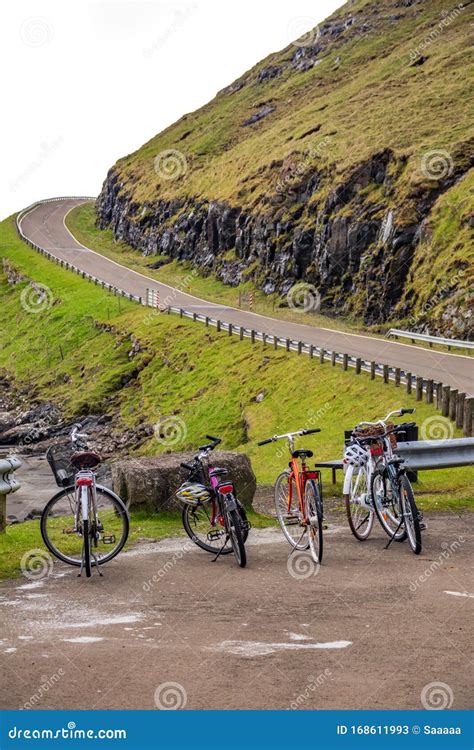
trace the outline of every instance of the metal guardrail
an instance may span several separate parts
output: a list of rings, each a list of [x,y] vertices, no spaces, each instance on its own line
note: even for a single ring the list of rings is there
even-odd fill
[[[410,339],[414,344],[416,341],[427,342],[431,346],[434,344],[445,346],[450,350],[452,348],[461,348],[466,349],[468,353],[472,350],[474,350],[474,342],[439,337],[426,334],[416,333],[393,328],[388,331],[386,335],[387,337],[402,338]]]
[[[0,533],[4,532],[6,527],[6,495],[17,491],[20,487],[20,481],[12,475],[17,469],[21,467],[21,461],[15,456],[11,456],[0,459]]]
[[[474,438],[454,438],[456,439],[398,442],[396,453],[404,459],[406,468],[411,471],[434,470],[474,465]],[[344,464],[342,459],[316,463],[316,468],[327,468],[332,470],[332,483],[336,483],[336,470],[343,470]]]

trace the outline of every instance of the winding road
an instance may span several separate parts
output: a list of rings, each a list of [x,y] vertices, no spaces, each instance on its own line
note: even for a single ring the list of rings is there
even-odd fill
[[[224,322],[255,329],[271,335],[275,334],[282,338],[290,338],[371,361],[377,361],[450,386],[468,394],[474,394],[474,370],[471,357],[429,350],[408,344],[397,343],[378,338],[294,323],[206,301],[164,284],[115,262],[84,246],[76,240],[66,226],[65,218],[69,210],[87,201],[82,198],[54,200],[37,204],[23,214],[20,220],[21,230],[25,237],[56,257],[64,260],[108,283],[123,289],[129,293],[145,298],[147,288],[158,290],[161,302],[168,299],[168,304],[213,317],[217,317]]]

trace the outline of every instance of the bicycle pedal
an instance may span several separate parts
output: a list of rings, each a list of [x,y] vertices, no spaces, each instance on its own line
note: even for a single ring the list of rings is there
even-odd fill
[[[102,538],[102,543],[105,544],[113,544],[116,542],[116,538],[115,535],[111,534],[109,535],[104,535]]]
[[[65,527],[67,528],[63,528],[62,533],[65,534],[73,534],[77,532],[77,530],[73,527]]]
[[[426,530],[428,528],[426,523],[424,522],[420,522],[420,530]]]
[[[216,541],[220,539],[225,533],[225,531],[223,530],[214,530],[209,532],[208,531],[207,537],[208,541]]]

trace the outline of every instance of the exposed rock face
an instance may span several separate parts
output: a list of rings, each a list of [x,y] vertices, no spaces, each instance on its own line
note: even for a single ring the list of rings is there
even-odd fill
[[[131,508],[155,511],[175,509],[182,506],[174,496],[177,489],[186,478],[187,472],[180,467],[180,462],[191,462],[194,454],[190,453],[174,453],[159,456],[130,458],[115,462],[112,466],[112,476],[113,488]],[[256,489],[256,479],[249,459],[245,454],[226,452],[213,452],[212,458],[214,466],[226,467],[229,471],[229,478],[233,481],[237,495],[243,504],[250,508]]]
[[[323,310],[362,314],[366,323],[380,323],[390,318],[401,297],[424,220],[437,197],[462,175],[455,170],[442,184],[419,191],[412,199],[411,214],[420,217],[415,223],[403,221],[391,205],[396,178],[403,172],[405,160],[387,149],[375,154],[328,191],[326,200],[320,205],[311,205],[310,199],[322,184],[333,184],[328,173],[307,173],[289,160],[280,165],[280,174],[274,193],[258,213],[214,201],[183,199],[142,206],[133,201],[114,170],[110,171],[97,202],[98,223],[102,228],[111,227],[117,239],[122,239],[146,255],[164,254],[174,259],[191,261],[202,273],[214,273],[224,283],[234,286],[251,277],[265,293],[279,292],[284,295],[294,283],[303,279],[317,287],[323,299]],[[373,187],[380,186],[383,196],[375,203]]]

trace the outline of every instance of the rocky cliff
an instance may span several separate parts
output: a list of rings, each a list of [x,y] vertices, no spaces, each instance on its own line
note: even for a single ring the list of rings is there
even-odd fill
[[[464,93],[468,81],[459,51],[465,46],[470,3],[443,15],[441,4],[419,0],[387,0],[376,2],[350,2],[308,36],[259,64],[222,92],[207,106],[183,119],[111,169],[97,201],[98,223],[143,253],[187,261],[233,286],[250,279],[265,293],[284,295],[300,279],[316,287],[321,296],[323,311],[361,316],[368,325],[397,320],[414,329],[464,337],[471,329],[469,291],[472,269],[472,149]]]

